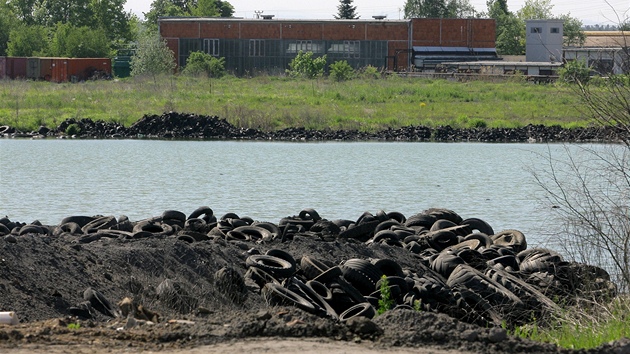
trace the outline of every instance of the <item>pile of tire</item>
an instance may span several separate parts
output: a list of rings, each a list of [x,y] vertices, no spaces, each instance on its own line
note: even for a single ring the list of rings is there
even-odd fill
[[[314,209],[304,209],[297,215],[282,218],[278,223],[256,221],[230,212],[218,218],[210,207],[202,206],[188,215],[176,210],[167,210],[159,216],[133,222],[126,217],[102,216],[71,216],[52,226],[35,222],[27,224],[13,222],[6,218],[0,218],[0,235],[8,242],[16,242],[18,237],[29,234],[41,234],[54,237],[65,235],[80,243],[89,243],[105,238],[132,240],[147,238],[175,238],[184,242],[236,242],[247,245],[283,244],[303,237],[320,242],[344,242],[363,243],[367,247],[397,247],[410,252],[417,261],[413,269],[405,269],[393,259],[348,259],[344,261],[331,262],[305,255],[293,255],[277,247],[262,254],[252,247],[246,260],[247,269],[244,276],[249,289],[260,294],[269,305],[292,305],[309,312],[343,321],[360,316],[372,318],[377,312],[397,307],[444,313],[466,322],[489,326],[513,326],[527,323],[535,319],[540,322],[561,310],[558,304],[568,305],[579,298],[605,300],[616,296],[616,287],[605,270],[595,266],[567,261],[557,252],[542,248],[528,248],[525,235],[516,229],[497,232],[484,220],[476,218],[465,219],[449,209],[433,208],[408,217],[398,212],[365,212],[355,220],[324,220]]]

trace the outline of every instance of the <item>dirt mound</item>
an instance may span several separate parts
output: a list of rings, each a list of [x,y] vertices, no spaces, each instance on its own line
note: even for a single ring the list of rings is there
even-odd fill
[[[563,352],[554,346],[510,338],[500,324],[521,324],[524,319],[511,315],[517,309],[540,311],[540,315],[554,310],[545,293],[566,301],[578,294],[609,296],[614,292],[601,270],[567,263],[552,251],[530,250],[516,230],[483,236],[480,229],[490,233],[491,227],[479,219],[465,219],[447,209],[430,209],[407,218],[399,213],[365,213],[356,220],[326,220],[309,208],[276,223],[256,221],[230,213],[217,218],[208,207],[201,207],[188,215],[171,209],[161,215],[138,221],[112,216],[70,216],[57,225],[27,224],[0,218],[0,311],[15,311],[22,325],[0,327],[0,346],[16,346],[28,339],[31,343],[97,341],[113,348],[131,344],[153,349],[197,346],[237,338],[264,337],[325,337],[343,341],[367,340],[382,346],[429,346],[489,353]],[[593,289],[576,282],[575,270],[586,283],[589,276],[597,277],[600,288]],[[543,274],[554,281],[548,284],[525,282],[532,274]],[[377,317],[374,311],[383,305],[391,310]],[[378,302],[387,296],[393,302],[386,306]]]

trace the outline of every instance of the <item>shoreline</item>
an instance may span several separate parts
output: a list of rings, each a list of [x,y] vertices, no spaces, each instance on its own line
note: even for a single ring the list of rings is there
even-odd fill
[[[278,141],[320,142],[329,141],[432,142],[475,142],[498,143],[618,143],[624,140],[630,140],[629,133],[614,127],[565,128],[556,125],[550,126],[529,124],[519,128],[454,128],[448,125],[435,127],[419,126],[407,126],[395,129],[390,128],[374,132],[365,132],[357,130],[317,130],[300,127],[290,128],[274,131],[267,131],[251,128],[239,128],[218,117],[174,112],[168,112],[161,115],[145,115],[129,127],[114,122],[94,121],[88,118],[78,119],[73,118],[65,120],[56,127],[50,128],[43,126],[36,131],[24,132],[8,125],[0,126],[0,138],[68,138],[93,139],[207,140]],[[73,130],[78,133],[69,135]]]

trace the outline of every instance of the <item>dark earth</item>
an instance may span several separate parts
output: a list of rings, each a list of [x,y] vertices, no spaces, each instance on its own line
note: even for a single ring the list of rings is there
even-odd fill
[[[277,346],[280,339],[298,338],[306,341],[318,339],[324,345],[347,343],[330,352],[392,351],[412,348],[419,353],[507,353],[629,353],[630,341],[624,339],[587,351],[572,351],[510,336],[504,327],[527,322],[511,315],[531,301],[541,317],[554,307],[541,300],[552,292],[567,299],[596,294],[614,296],[615,292],[599,269],[594,271],[600,287],[579,283],[567,285],[563,282],[536,285],[537,300],[519,291],[519,298],[505,304],[509,290],[497,290],[494,281],[466,282],[470,293],[452,281],[455,272],[481,273],[462,263],[475,265],[476,269],[507,272],[526,280],[526,265],[539,267],[553,263],[558,269],[545,268],[543,273],[560,280],[560,269],[591,269],[566,262],[549,250],[530,251],[516,230],[495,233],[482,219],[460,217],[447,209],[429,209],[408,217],[396,212],[365,213],[356,220],[329,220],[309,208],[275,222],[259,222],[231,213],[218,217],[206,206],[187,214],[173,209],[137,222],[122,216],[69,216],[56,225],[0,219],[0,311],[14,311],[20,324],[0,326],[0,352],[49,352],[172,351],[194,352],[195,348],[212,348],[222,344],[237,343],[242,352],[252,340],[271,339]],[[376,267],[394,283],[399,275],[416,286],[408,291],[414,302],[393,291],[404,287],[403,282],[389,288],[395,301],[384,314],[342,315],[341,311],[360,301],[370,306],[374,285],[370,278]],[[333,290],[329,307],[299,304],[269,291],[277,288],[301,290],[294,285],[316,279]],[[500,251],[509,256],[509,250],[520,250],[517,264],[498,261]],[[531,263],[523,254],[552,255],[545,262]],[[454,256],[442,264],[435,260],[439,254]],[[481,293],[492,307],[483,307],[485,300],[469,296]],[[444,297],[468,301],[448,304]],[[448,226],[447,218],[459,222],[459,226]],[[489,239],[481,230],[494,234]],[[471,258],[471,251],[483,258]],[[478,236],[461,237],[465,233]],[[467,261],[452,261],[458,257]],[[269,351],[280,351],[272,346]]]

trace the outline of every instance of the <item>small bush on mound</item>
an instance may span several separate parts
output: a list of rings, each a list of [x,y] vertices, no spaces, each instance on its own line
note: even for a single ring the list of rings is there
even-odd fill
[[[336,81],[346,81],[351,79],[355,76],[354,69],[350,66],[346,60],[341,61],[337,61],[329,66],[330,70],[330,78]]]
[[[224,76],[226,72],[225,67],[225,57],[218,58],[202,52],[198,51],[191,53],[187,61],[186,66],[182,71],[182,75],[191,76],[204,76],[218,78]]]
[[[311,79],[319,77],[323,75],[326,62],[326,55],[317,58],[313,58],[313,52],[305,52],[299,51],[298,55],[289,63],[289,70],[287,70],[288,75],[292,77],[302,77],[306,78]]]

